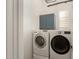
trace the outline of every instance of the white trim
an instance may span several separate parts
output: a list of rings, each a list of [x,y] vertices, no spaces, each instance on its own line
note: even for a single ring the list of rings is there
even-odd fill
[[[7,8],[6,9],[7,15],[6,16],[7,20],[6,23],[7,21],[6,26],[7,24],[6,28],[7,26],[6,30],[7,34],[6,32],[6,40],[7,38],[6,43],[7,41],[6,46],[7,44],[6,49],[7,50],[6,57],[8,59],[13,59],[13,0],[7,0],[6,4],[7,2]]]
[[[6,8],[7,12],[6,10],[7,14],[7,17],[6,15],[7,19],[7,25],[6,23],[7,27],[6,30],[7,34],[6,38],[7,37],[6,39],[8,40],[6,40],[7,42],[6,46],[7,44],[6,51],[7,51],[6,56],[7,59],[24,59],[24,54],[23,41],[23,0],[7,0],[7,10]]]
[[[24,45],[22,44],[24,44],[23,40],[24,42],[23,37],[23,0],[18,0],[19,3],[18,8],[19,6],[18,10],[19,8],[18,13],[18,20],[19,18],[18,24],[19,22],[18,27],[18,40],[19,38],[18,43],[18,50],[19,48],[18,53],[18,59],[24,59]]]

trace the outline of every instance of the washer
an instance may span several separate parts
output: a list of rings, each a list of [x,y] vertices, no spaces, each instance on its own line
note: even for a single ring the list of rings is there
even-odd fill
[[[71,31],[54,31],[50,32],[50,59],[72,59],[72,35]]]
[[[49,33],[47,32],[34,32],[33,34],[33,57],[36,58],[38,58],[34,56],[34,55],[41,56],[42,57],[43,55],[43,59],[45,57],[46,58],[47,56],[47,59],[49,58]],[[40,59],[40,58],[39,57],[39,59]]]

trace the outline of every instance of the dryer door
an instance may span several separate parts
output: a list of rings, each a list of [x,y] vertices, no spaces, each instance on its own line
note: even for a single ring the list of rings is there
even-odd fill
[[[38,36],[35,38],[35,42],[38,48],[44,48],[46,44],[46,42],[43,36]]]
[[[61,54],[66,54],[70,49],[70,43],[67,38],[61,35],[57,35],[56,37],[55,35],[53,39],[52,37],[51,43],[51,47],[56,53]]]

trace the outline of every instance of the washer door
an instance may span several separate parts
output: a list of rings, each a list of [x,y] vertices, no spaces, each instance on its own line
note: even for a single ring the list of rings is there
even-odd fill
[[[70,44],[67,38],[61,35],[59,35],[55,36],[53,39],[52,37],[51,43],[51,47],[56,53],[61,54],[66,54],[70,49]]]
[[[37,36],[35,39],[35,41],[36,45],[40,48],[44,48],[46,44],[46,42],[44,38],[42,37],[44,36]]]

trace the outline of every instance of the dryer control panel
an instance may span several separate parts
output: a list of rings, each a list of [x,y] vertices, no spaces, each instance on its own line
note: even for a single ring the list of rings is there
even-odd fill
[[[64,31],[64,34],[71,34],[71,32],[69,31]]]

